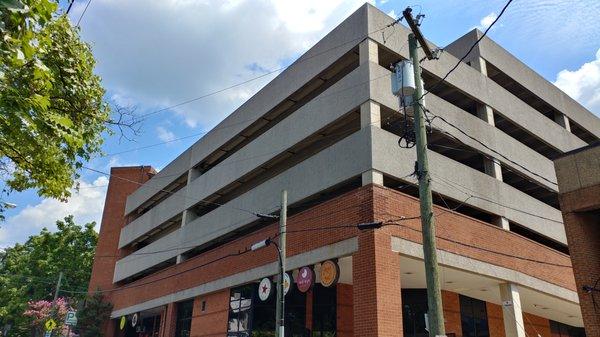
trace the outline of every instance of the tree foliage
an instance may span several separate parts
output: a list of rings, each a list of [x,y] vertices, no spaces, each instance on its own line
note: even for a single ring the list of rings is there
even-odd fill
[[[77,312],[78,322],[78,331],[80,337],[97,337],[103,335],[103,325],[109,320],[112,309],[112,304],[105,301],[101,293],[97,292],[88,296],[85,302],[85,306]]]
[[[100,77],[94,74],[95,61],[90,46],[80,39],[78,28],[72,26],[66,15],[59,13],[57,0],[0,0],[0,31],[2,35],[0,42],[0,171],[9,190],[21,191],[32,188],[37,190],[40,196],[64,200],[70,196],[70,191],[83,164],[95,155],[99,154],[104,132],[110,132],[112,123],[120,127],[135,124],[132,120],[124,121],[122,115],[115,121],[111,119],[111,108],[104,99],[105,91],[102,86]]]
[[[44,228],[39,235],[31,236],[27,242],[5,249],[0,261],[0,323],[0,327],[8,323],[12,325],[10,336],[25,336],[29,330],[31,322],[31,318],[24,315],[30,301],[52,300],[58,275],[62,270],[64,274],[63,289],[67,290],[86,291],[90,276],[95,248],[98,236],[94,229],[94,223],[89,223],[83,226],[75,225],[72,215],[61,221],[57,221],[58,230],[53,233]],[[74,301],[81,300],[83,295],[65,292]]]

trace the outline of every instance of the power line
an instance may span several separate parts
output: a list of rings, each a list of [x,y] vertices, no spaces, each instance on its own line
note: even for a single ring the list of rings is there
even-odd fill
[[[184,105],[209,97],[214,95],[234,88],[254,81],[275,73],[283,71],[293,65],[297,65],[342,47],[348,44],[363,40],[370,37],[373,34],[394,26],[401,20],[397,19],[381,28],[369,32],[365,35],[347,41],[309,56],[303,57],[302,56],[290,65],[282,67],[272,70],[260,75],[238,83],[210,92],[203,94],[197,97],[186,100],[148,113],[140,115],[140,117],[136,119],[137,122],[145,119],[150,116]]]
[[[87,4],[86,5],[77,22],[76,27],[79,27],[80,24],[82,19],[84,16],[92,0],[88,0]],[[73,2],[76,0],[72,0]]]
[[[487,28],[483,33],[481,37],[477,39],[475,43],[471,46],[467,52],[447,73],[428,90],[416,100],[419,101],[425,96],[433,89],[441,84],[449,77],[452,72],[454,72],[473,50],[487,34],[488,32],[500,18],[504,13],[513,0],[509,0],[502,9],[499,14],[491,24]],[[417,66],[419,65],[414,65]]]
[[[512,164],[519,167],[525,171],[549,183],[557,186],[557,183],[552,181],[545,177],[533,171],[521,164],[511,159],[507,156],[492,148],[483,142],[469,134],[453,123],[441,116],[437,115],[433,113],[427,108],[423,107],[425,111],[429,113],[435,117],[431,121],[437,118],[441,120],[445,123],[458,131],[465,136],[472,140],[476,142],[490,151],[496,154]],[[455,137],[453,138],[457,140],[463,144],[468,146],[467,144]]]
[[[472,198],[482,200],[494,204],[498,206],[518,212],[545,220],[553,222],[560,224],[563,224],[563,222],[540,215],[536,214],[526,211],[510,206],[505,205],[496,201],[481,196],[472,194],[476,192],[472,190],[465,186],[449,180],[434,173],[431,174],[440,180],[437,181],[444,183],[454,189]],[[464,190],[460,189],[463,188]]]

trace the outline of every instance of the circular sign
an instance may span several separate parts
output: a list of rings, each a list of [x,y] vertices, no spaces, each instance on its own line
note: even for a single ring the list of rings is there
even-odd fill
[[[126,322],[126,317],[124,316],[122,316],[120,320],[119,326],[120,330],[123,330],[125,328]]]
[[[55,321],[52,319],[50,319],[45,322],[45,327],[47,331],[51,331],[55,329],[57,325]]]
[[[268,300],[271,294],[272,290],[272,283],[270,279],[268,278],[264,278],[260,281],[258,289],[259,297],[262,301],[264,301]]]
[[[321,284],[325,287],[329,287],[337,283],[340,273],[339,266],[335,262],[331,260],[327,260],[321,264],[320,275],[321,280]]]
[[[287,295],[288,291],[289,292],[291,284],[291,278],[289,274],[288,273],[284,273],[284,295]]]
[[[135,327],[137,325],[138,319],[138,313],[136,313],[132,316],[132,320],[131,323],[132,327]]]
[[[310,267],[302,267],[299,271],[296,279],[296,283],[299,291],[303,292],[303,293],[308,291],[311,287],[314,281],[314,273]]]

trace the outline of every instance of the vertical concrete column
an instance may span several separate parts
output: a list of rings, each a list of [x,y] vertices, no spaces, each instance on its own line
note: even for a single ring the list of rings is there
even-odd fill
[[[487,63],[484,58],[479,57],[475,57],[474,59],[470,61],[471,66],[479,71],[484,75],[486,76],[488,75],[487,70]]]
[[[403,336],[401,292],[400,275],[400,256],[391,250],[391,235],[384,229],[361,232],[358,237],[358,251],[352,256],[353,274],[353,298],[354,336],[369,337],[392,337]]]
[[[185,209],[182,214],[181,227],[185,226],[189,223],[197,218],[196,214],[193,210]],[[187,182],[187,187],[190,188],[192,181],[201,175],[200,171],[196,168],[192,168],[188,171]],[[185,260],[181,254],[176,257],[176,265],[182,262]]]
[[[379,104],[373,101],[368,101],[360,105],[360,110],[361,128],[367,128],[371,126],[381,127],[381,109]],[[369,170],[362,173],[362,186],[373,184],[383,185],[383,173],[373,170]]]
[[[361,65],[370,61],[371,62],[378,63],[379,58],[378,53],[378,44],[371,39],[367,38],[359,44],[359,64]]]
[[[559,112],[555,112],[554,117],[555,122],[564,128],[568,131],[571,132],[570,122],[567,116]]]
[[[519,291],[517,285],[510,283],[504,283],[500,285],[500,292],[502,304],[504,327],[506,337],[526,337],[525,332]]]
[[[489,159],[484,157],[484,165],[485,173],[501,181],[503,180],[501,166],[500,162],[495,158]],[[478,104],[477,109],[477,114],[479,118],[483,120],[490,125],[495,126],[493,110],[491,107],[484,104]],[[493,221],[495,225],[509,231],[509,223],[507,219],[501,216],[497,216]],[[484,64],[485,64],[485,60],[479,58]]]

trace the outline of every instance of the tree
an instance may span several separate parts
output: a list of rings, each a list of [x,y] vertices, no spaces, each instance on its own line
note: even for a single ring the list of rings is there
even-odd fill
[[[103,335],[103,325],[109,320],[112,309],[112,304],[105,301],[101,293],[96,291],[94,294],[89,295],[85,301],[85,306],[77,312],[79,337],[97,337]]]
[[[89,45],[80,39],[79,29],[72,26],[66,15],[59,13],[58,0],[0,0],[0,31],[2,35],[0,42],[0,172],[7,187],[6,193],[34,188],[40,196],[66,200],[83,164],[102,151],[103,134],[111,133],[111,126],[133,128],[137,121],[127,109],[117,108],[118,118],[111,120],[111,108],[104,98],[105,92],[102,86],[100,77],[94,74],[95,61]]]
[[[12,324],[9,336],[27,336],[30,329],[31,318],[24,315],[30,301],[52,300],[58,275],[61,270],[64,274],[63,284],[64,294],[70,295],[70,300],[74,302],[80,301],[84,298],[91,273],[93,258],[98,236],[94,229],[95,223],[89,223],[82,226],[75,224],[71,215],[61,221],[57,221],[58,230],[53,233],[44,228],[39,235],[32,236],[23,244],[18,244],[5,250],[0,261],[0,325]]]
[[[68,311],[73,309],[65,298],[59,297],[55,302],[43,300],[28,302],[28,309],[24,312],[24,316],[31,318],[31,326],[36,336],[42,336],[45,330],[45,323],[52,318],[57,324],[56,332],[58,330],[61,336],[66,336],[71,337],[74,335],[66,324],[64,324],[66,317]]]

